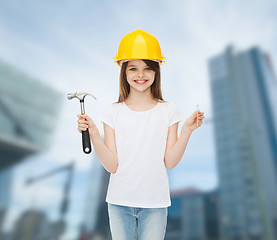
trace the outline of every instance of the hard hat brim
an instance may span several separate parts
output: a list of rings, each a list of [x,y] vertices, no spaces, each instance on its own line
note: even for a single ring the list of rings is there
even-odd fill
[[[114,60],[114,62],[115,62],[121,67],[124,62],[129,62],[127,61],[136,60],[134,59],[124,59],[120,60]],[[165,60],[165,58],[164,56],[164,60],[154,59],[146,59],[144,60],[149,60],[157,62],[161,65],[160,66],[164,64]]]

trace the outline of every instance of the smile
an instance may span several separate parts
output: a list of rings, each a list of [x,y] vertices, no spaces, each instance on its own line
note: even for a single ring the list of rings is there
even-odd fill
[[[147,82],[149,80],[134,80],[136,83],[141,85]]]

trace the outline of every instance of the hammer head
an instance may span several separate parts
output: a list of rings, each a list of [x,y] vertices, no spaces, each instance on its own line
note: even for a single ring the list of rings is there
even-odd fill
[[[96,97],[95,98],[92,94],[85,92],[76,92],[74,93],[68,93],[67,96],[68,100],[70,100],[74,98],[78,98],[80,101],[84,101],[85,96],[90,95],[88,96],[92,96],[95,100],[97,100]]]

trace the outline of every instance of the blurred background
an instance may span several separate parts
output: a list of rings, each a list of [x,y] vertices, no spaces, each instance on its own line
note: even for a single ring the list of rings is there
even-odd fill
[[[80,112],[79,100],[68,101],[66,97],[68,92],[85,91],[92,93],[98,100],[86,96],[85,105],[86,113],[92,117],[103,139],[102,113],[107,106],[118,99],[120,69],[113,61],[121,38],[128,33],[137,29],[143,29],[157,37],[166,60],[161,69],[163,98],[177,105],[183,118],[179,125],[179,131],[183,123],[196,109],[197,104],[206,117],[202,126],[192,134],[181,162],[173,169],[168,171],[172,204],[169,208],[166,240],[277,240],[277,83],[276,79],[277,59],[277,2],[272,0],[256,1],[178,1],[120,1],[69,1],[0,0],[0,240],[76,240],[111,239],[105,200],[109,174],[102,166],[95,153],[83,154],[81,136],[77,129],[77,116]]]

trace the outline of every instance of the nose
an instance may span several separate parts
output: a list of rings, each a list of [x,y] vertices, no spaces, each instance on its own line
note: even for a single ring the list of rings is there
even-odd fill
[[[144,74],[144,70],[139,70],[138,72],[138,76],[139,78],[143,78]]]

